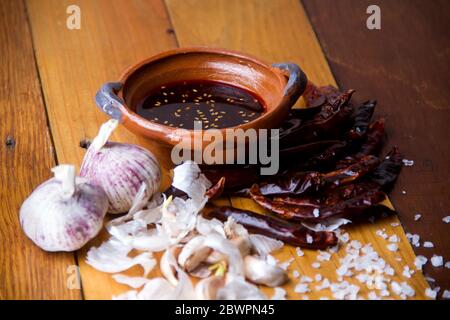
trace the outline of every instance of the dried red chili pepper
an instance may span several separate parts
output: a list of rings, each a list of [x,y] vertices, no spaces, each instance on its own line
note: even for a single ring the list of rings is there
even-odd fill
[[[372,156],[367,156],[360,159],[358,163],[353,164],[348,167],[323,174],[318,172],[304,172],[288,173],[280,177],[270,179],[270,181],[261,183],[259,187],[261,194],[265,196],[272,195],[300,195],[300,194],[316,192],[320,189],[332,185],[340,185],[349,183],[358,179],[375,169],[379,163],[379,158]]]
[[[225,177],[222,177],[218,182],[206,191],[205,196],[209,199],[213,199],[219,197],[223,192],[225,187],[225,183],[226,181]]]
[[[282,125],[279,136],[281,148],[285,148],[293,145],[297,145],[335,137],[341,135],[348,127],[352,120],[353,110],[348,104],[354,91],[351,90],[338,96],[332,103],[328,103],[321,107],[321,110],[312,118],[306,121],[296,118],[292,118],[285,121]]]
[[[381,187],[385,188],[390,186],[397,178],[402,167],[403,161],[403,155],[399,151],[398,147],[393,147],[381,163],[370,175],[370,181],[377,183]]]
[[[218,183],[221,178],[224,177],[226,181],[225,189],[228,191],[233,190],[237,190],[244,187],[248,186],[250,183],[259,181],[260,177],[259,172],[259,167],[256,165],[247,165],[243,166],[235,165],[215,165],[209,166],[200,166],[203,174],[214,184]]]
[[[335,233],[331,232],[315,232],[301,225],[296,224],[271,216],[259,214],[251,211],[238,209],[231,207],[219,207],[203,214],[209,218],[216,218],[222,221],[226,221],[230,216],[238,223],[244,226],[252,233],[260,234],[283,241],[284,243],[299,247],[315,249],[324,249],[337,244],[338,239]]]
[[[357,161],[363,157],[368,155],[372,155],[377,154],[382,144],[384,136],[384,119],[380,119],[372,123],[371,123],[367,130],[365,137],[363,141],[356,141],[351,147],[354,151],[348,155],[344,158],[337,162],[336,168],[342,168],[351,164]]]
[[[360,215],[386,198],[385,194],[377,188],[371,190],[367,190],[363,187],[359,188],[347,188],[350,192],[345,195],[344,193],[343,197],[339,196],[343,190],[335,191],[322,198],[318,197],[315,201],[310,198],[279,198],[271,199],[262,195],[259,191],[256,184],[250,190],[250,194],[253,200],[266,209],[276,214],[281,218],[294,221],[319,222],[330,218],[345,217],[350,218],[356,215]]]
[[[358,139],[364,136],[368,128],[376,106],[376,101],[371,100],[364,103],[355,109],[354,116],[354,123],[352,128],[346,135],[346,139],[353,140]]]

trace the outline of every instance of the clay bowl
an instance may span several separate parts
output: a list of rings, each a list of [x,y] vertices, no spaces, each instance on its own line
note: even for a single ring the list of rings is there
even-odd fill
[[[199,139],[199,134],[194,135],[194,130],[178,129],[148,120],[135,113],[138,103],[143,100],[150,91],[163,85],[185,80],[203,80],[216,81],[242,88],[247,90],[259,97],[264,104],[266,109],[263,115],[249,122],[232,128],[235,129],[268,129],[278,127],[288,114],[290,109],[305,90],[307,82],[306,76],[298,66],[292,63],[281,63],[270,65],[248,55],[227,50],[202,47],[194,48],[180,48],[168,51],[149,58],[130,67],[123,73],[118,82],[108,82],[103,85],[96,95],[96,104],[109,116],[118,120],[128,129],[136,134],[155,141],[170,149],[176,144],[180,144],[193,150],[195,145],[200,145],[203,150],[208,143],[193,144],[194,139]],[[225,129],[220,129],[225,140]]]

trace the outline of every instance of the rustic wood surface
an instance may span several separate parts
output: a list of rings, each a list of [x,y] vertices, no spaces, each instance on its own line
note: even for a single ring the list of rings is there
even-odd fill
[[[23,237],[18,225],[17,212],[20,204],[33,187],[49,176],[49,168],[55,163],[52,144],[53,140],[57,162],[80,164],[84,151],[77,147],[81,139],[94,137],[100,125],[107,118],[94,106],[93,95],[103,82],[116,79],[126,67],[153,54],[176,46],[207,45],[236,49],[256,55],[269,62],[292,61],[301,65],[313,81],[319,84],[335,84],[335,80],[301,3],[295,0],[212,0],[206,1],[166,0],[128,1],[124,0],[68,1],[44,0],[27,0],[27,6],[38,69],[48,117],[48,126],[35,67],[30,35],[22,1],[14,1],[15,8],[5,1],[0,2],[1,14],[9,18],[0,21],[1,30],[9,29],[0,51],[10,65],[19,65],[19,59],[23,70],[17,67],[0,70],[1,83],[9,83],[7,95],[2,93],[0,115],[8,120],[0,126],[2,140],[11,135],[18,141],[14,148],[1,146],[1,166],[0,197],[7,200],[0,203],[2,224],[0,228],[2,244],[0,258],[0,298],[70,298],[107,299],[129,288],[115,283],[109,275],[96,271],[84,262],[86,249],[77,253],[83,286],[82,290],[66,290],[65,266],[75,263],[73,255],[45,254]],[[401,227],[392,228],[390,223],[398,220],[393,216],[381,220],[348,228],[351,238],[373,243],[376,250],[401,274],[404,265],[413,266],[414,254]],[[317,254],[308,250],[303,258],[296,257],[294,248],[287,247],[275,256],[283,261],[293,257],[297,259],[288,269],[312,276],[318,272],[310,267]],[[164,186],[168,185],[169,160],[151,144],[121,128],[112,136],[115,140],[136,143],[151,149],[159,157],[164,169]],[[68,30],[65,25],[67,16],[66,9],[69,4],[78,4],[82,11],[82,30]],[[394,254],[386,250],[386,242],[375,235],[375,230],[385,227],[388,234],[396,234],[401,238],[400,251]],[[416,289],[416,298],[423,298],[427,283],[418,271],[408,282]],[[318,270],[325,276],[334,279],[337,256]],[[361,85],[360,76],[354,74],[344,81],[338,76],[338,84],[344,87]],[[391,134],[394,138],[406,133],[396,131],[396,115],[389,114]],[[256,207],[245,199],[231,199],[235,206]],[[291,281],[286,287],[289,298],[301,298],[292,291],[296,282]],[[380,96],[381,88],[364,91],[362,87],[361,92]],[[324,294],[311,293],[311,299],[330,295],[325,290]],[[126,273],[138,275],[142,272],[138,267]],[[19,9],[17,15],[5,15],[12,9]],[[99,244],[105,234],[89,245]],[[16,190],[13,197],[8,198],[11,189]],[[12,38],[12,34],[24,34],[19,38]],[[10,111],[14,108],[19,108],[14,115]],[[408,140],[398,140],[401,146]],[[402,262],[397,262],[396,257],[402,257]],[[309,4],[308,9],[312,11],[314,6]],[[151,275],[160,273],[156,269]]]
[[[397,144],[405,154],[407,159],[414,159],[414,167],[404,168],[391,194],[405,231],[421,235],[421,241],[433,241],[435,248],[414,248],[416,253],[430,258],[434,254],[442,255],[445,261],[450,261],[449,225],[442,222],[442,218],[450,214],[450,132],[449,128],[450,118],[450,2],[445,0],[428,2],[419,0],[409,1],[376,1],[381,9],[382,23],[381,30],[371,31],[365,28],[366,8],[374,1],[330,0],[304,0],[306,8],[337,81],[341,86],[354,88],[365,98],[375,98],[379,100],[378,114],[387,118],[388,145]],[[450,270],[445,268],[435,268],[428,264],[424,269],[426,274],[436,279],[436,286],[450,289]],[[423,215],[419,221],[413,220],[416,214]],[[401,194],[404,189],[407,195]]]
[[[37,247],[25,236],[20,227],[18,212],[23,200],[37,185],[50,176],[49,170],[55,163],[54,154],[46,118],[46,114],[41,92],[29,27],[27,23],[25,7],[22,1],[0,0],[0,126],[0,291],[0,299],[75,299],[81,297],[80,291],[67,290],[67,268],[76,264],[73,254],[58,253],[54,254],[44,252]]]

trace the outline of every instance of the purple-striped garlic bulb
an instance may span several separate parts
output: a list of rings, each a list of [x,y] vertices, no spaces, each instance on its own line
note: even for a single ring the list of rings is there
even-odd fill
[[[74,165],[60,165],[52,169],[55,176],[38,186],[24,202],[20,210],[20,223],[26,235],[37,245],[45,251],[73,251],[79,249],[98,234],[103,225],[103,220],[108,208],[108,199],[102,188],[76,177]]]
[[[94,184],[101,186],[107,195],[109,202],[108,213],[123,213],[129,211],[132,205],[134,197],[138,192],[142,184],[146,184],[147,196],[149,197],[158,191],[161,181],[161,170],[158,162],[152,153],[145,149],[137,145],[107,141],[118,124],[117,120],[111,119],[102,125],[97,136],[93,141],[86,153],[80,171],[80,176],[84,177]]]

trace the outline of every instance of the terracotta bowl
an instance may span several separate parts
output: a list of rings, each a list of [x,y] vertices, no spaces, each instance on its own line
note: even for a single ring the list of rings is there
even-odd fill
[[[281,63],[269,65],[253,57],[240,53],[227,50],[201,47],[194,48],[181,48],[168,51],[149,58],[130,67],[123,73],[118,82],[109,82],[103,85],[96,95],[96,103],[102,110],[111,117],[117,119],[127,128],[134,133],[155,141],[169,148],[179,143],[193,147],[192,140],[198,139],[198,134],[194,135],[194,130],[178,129],[148,120],[135,113],[138,103],[142,101],[150,91],[166,84],[186,80],[212,80],[239,87],[252,92],[262,100],[266,109],[262,116],[233,128],[248,129],[274,128],[278,127],[288,114],[290,109],[305,90],[307,82],[306,76],[298,66],[292,63]],[[202,150],[208,145],[201,142]],[[220,129],[224,137],[224,129]]]

